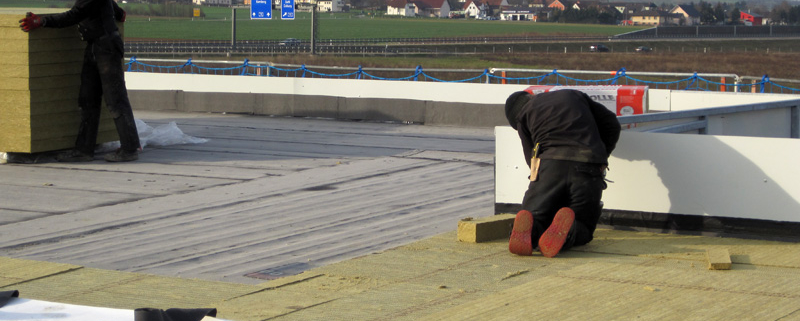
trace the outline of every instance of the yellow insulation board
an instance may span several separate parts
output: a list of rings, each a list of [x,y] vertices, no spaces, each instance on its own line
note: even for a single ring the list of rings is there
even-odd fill
[[[78,98],[84,49],[86,44],[81,40],[76,28],[69,27],[60,29],[44,28],[27,33],[20,30],[18,21],[24,17],[25,12],[32,11],[38,14],[56,13],[66,9],[43,9],[9,8],[0,10],[0,56],[0,152],[34,153],[71,148],[74,144],[80,119],[80,111],[78,105]],[[102,113],[98,143],[117,140],[116,130],[108,112],[104,106]]]

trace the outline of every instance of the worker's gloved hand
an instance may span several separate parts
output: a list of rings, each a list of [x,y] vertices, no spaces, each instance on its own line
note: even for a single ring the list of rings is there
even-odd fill
[[[123,24],[126,20],[126,16],[127,14],[125,10],[121,9],[117,13],[116,11],[115,18],[118,22],[123,22]]]
[[[20,20],[20,27],[23,31],[28,32],[35,29],[39,28],[43,26],[43,22],[42,18],[36,15],[31,12],[26,13],[26,17]]]

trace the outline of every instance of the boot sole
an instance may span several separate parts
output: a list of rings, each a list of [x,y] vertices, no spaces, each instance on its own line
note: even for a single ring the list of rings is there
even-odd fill
[[[524,256],[531,256],[533,249],[531,237],[533,222],[533,214],[526,210],[522,210],[516,214],[509,242],[509,251],[514,254]]]
[[[554,217],[552,224],[548,228],[541,236],[538,243],[539,248],[543,256],[551,258],[555,256],[559,253],[563,246],[570,230],[574,222],[575,216],[573,210],[567,207],[564,207],[559,210]]]

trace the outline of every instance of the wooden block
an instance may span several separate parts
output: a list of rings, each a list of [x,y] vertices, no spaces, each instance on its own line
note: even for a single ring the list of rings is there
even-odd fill
[[[515,214],[500,214],[488,217],[475,219],[471,218],[462,219],[458,224],[458,241],[465,242],[476,243],[508,238],[515,218]]]
[[[711,249],[706,251],[708,262],[708,269],[713,270],[730,270],[732,264],[729,253],[727,249]]]

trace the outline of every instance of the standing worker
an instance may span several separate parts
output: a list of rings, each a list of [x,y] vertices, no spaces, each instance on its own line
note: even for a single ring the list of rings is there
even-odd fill
[[[113,153],[105,155],[105,160],[111,162],[123,162],[137,160],[141,148],[137,130],[125,83],[122,63],[124,51],[124,45],[115,21],[124,22],[127,14],[112,0],[76,0],[72,8],[60,14],[41,16],[28,12],[25,18],[19,21],[22,31],[29,32],[41,27],[62,28],[77,25],[82,38],[87,44],[81,74],[81,83],[78,103],[81,111],[81,120],[74,149],[57,155],[56,160],[64,162],[85,162],[92,161],[96,144],[101,110],[101,102],[103,97],[114,120],[119,137],[121,147]]]
[[[525,91],[517,92],[509,96],[505,105],[505,112],[510,125],[519,132],[526,161],[531,169],[529,186],[522,202],[522,210],[516,215],[509,243],[509,251],[518,255],[531,255],[534,247],[533,242],[538,242],[538,247],[543,256],[551,257],[573,246],[584,245],[591,241],[601,213],[601,192],[606,188],[605,177],[609,156],[618,141],[621,129],[615,113],[593,100],[583,92],[567,89],[533,95]]]

